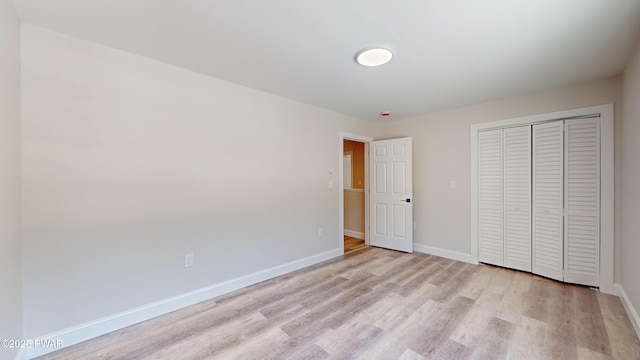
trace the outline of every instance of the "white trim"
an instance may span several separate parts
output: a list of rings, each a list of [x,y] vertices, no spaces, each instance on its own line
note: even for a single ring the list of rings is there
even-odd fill
[[[26,360],[26,349],[24,348],[20,348],[15,357],[15,360]]]
[[[610,114],[613,115],[613,105],[611,102],[610,104],[606,104],[580,108],[554,112],[520,117],[495,121],[481,123],[471,124],[471,127],[480,130],[484,130],[492,128],[497,128],[508,127],[518,125],[525,125],[539,122],[583,116],[606,113],[610,111]]]
[[[365,235],[363,232],[359,232],[350,230],[344,229],[344,236],[347,236],[359,239],[365,239]]]
[[[83,324],[39,337],[38,340],[61,340],[66,347],[100,336],[155,317],[166,314],[215,297],[306,267],[340,256],[344,253],[338,248],[253,273],[206,287],[169,298]],[[61,349],[54,348],[30,347],[26,352],[26,359],[31,359]]]
[[[364,160],[364,167],[365,191],[364,198],[365,206],[364,210],[365,216],[365,244],[369,246],[370,233],[369,235],[370,223],[370,211],[369,207],[370,197],[370,182],[369,155],[369,151],[370,141],[374,141],[372,140],[364,143],[364,149],[365,153]]]
[[[615,294],[620,298],[622,303],[635,330],[637,336],[640,338],[640,317],[637,311],[634,307],[621,284],[617,283],[614,286]]]
[[[344,140],[350,140],[363,142],[365,146],[364,152],[365,190],[365,233],[364,238],[366,244],[369,244],[369,238],[368,234],[369,224],[369,211],[368,207],[369,201],[369,189],[368,156],[369,143],[374,138],[340,131],[338,135],[339,144],[338,165],[339,196],[338,207],[338,218],[339,230],[338,245],[342,255],[344,252],[344,238],[345,234],[344,229],[344,195],[343,172],[343,164]]]
[[[614,208],[614,115],[614,104],[605,104],[594,106],[503,120],[474,124],[470,125],[470,147],[471,195],[470,202],[471,206],[470,233],[471,261],[478,262],[478,175],[478,146],[477,135],[478,131],[487,129],[529,124],[558,119],[599,114],[600,118],[601,154],[601,212],[600,217],[601,221],[600,286],[600,291],[610,294],[614,292]]]
[[[413,248],[414,251],[428,254],[446,258],[458,261],[474,264],[478,264],[478,262],[473,260],[472,256],[469,254],[458,252],[440,248],[414,243]]]
[[[470,194],[471,192],[470,203],[471,208],[470,211],[470,244],[471,254],[470,252],[471,261],[475,263],[479,263],[479,225],[478,220],[479,208],[479,181],[478,177],[479,171],[478,165],[479,161],[478,142],[478,130],[477,125],[472,124],[470,128],[470,178],[471,184]]]
[[[600,106],[600,144],[601,148],[600,159],[600,190],[601,194],[600,213],[600,257],[601,261],[600,266],[600,291],[609,294],[614,294],[614,202],[614,112],[614,108],[613,104]]]

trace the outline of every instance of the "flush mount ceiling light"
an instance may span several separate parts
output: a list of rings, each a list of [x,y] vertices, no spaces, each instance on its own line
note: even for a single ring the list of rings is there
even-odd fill
[[[371,49],[365,49],[359,52],[356,56],[356,61],[361,65],[370,67],[379,66],[385,64],[390,61],[393,56],[392,52],[389,50],[381,48],[375,48]]]

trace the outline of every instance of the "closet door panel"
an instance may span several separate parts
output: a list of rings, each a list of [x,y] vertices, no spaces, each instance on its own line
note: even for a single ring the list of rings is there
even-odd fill
[[[503,266],[503,183],[503,153],[502,130],[492,130],[479,133],[479,213],[479,261],[486,263]]]
[[[504,129],[504,266],[511,268],[531,272],[531,155],[531,126],[527,126]]]
[[[563,281],[563,238],[564,234],[563,227],[563,184],[564,156],[563,121],[533,125],[533,195],[532,272],[547,277]]]
[[[564,260],[565,266],[564,281],[599,287],[600,240],[599,236],[600,188],[599,118],[587,119],[565,120],[565,155],[566,159],[565,170],[565,237]]]

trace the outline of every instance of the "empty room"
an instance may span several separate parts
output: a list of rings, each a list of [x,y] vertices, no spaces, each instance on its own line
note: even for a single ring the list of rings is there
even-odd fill
[[[0,0],[0,360],[66,359],[640,359],[640,140],[640,51],[640,0],[486,0],[424,1],[164,0]]]

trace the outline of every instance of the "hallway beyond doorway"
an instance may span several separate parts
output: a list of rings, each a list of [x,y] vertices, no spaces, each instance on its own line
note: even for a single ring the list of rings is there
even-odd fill
[[[345,254],[352,251],[358,250],[365,247],[365,241],[364,239],[360,239],[348,236],[344,236],[344,252]]]

